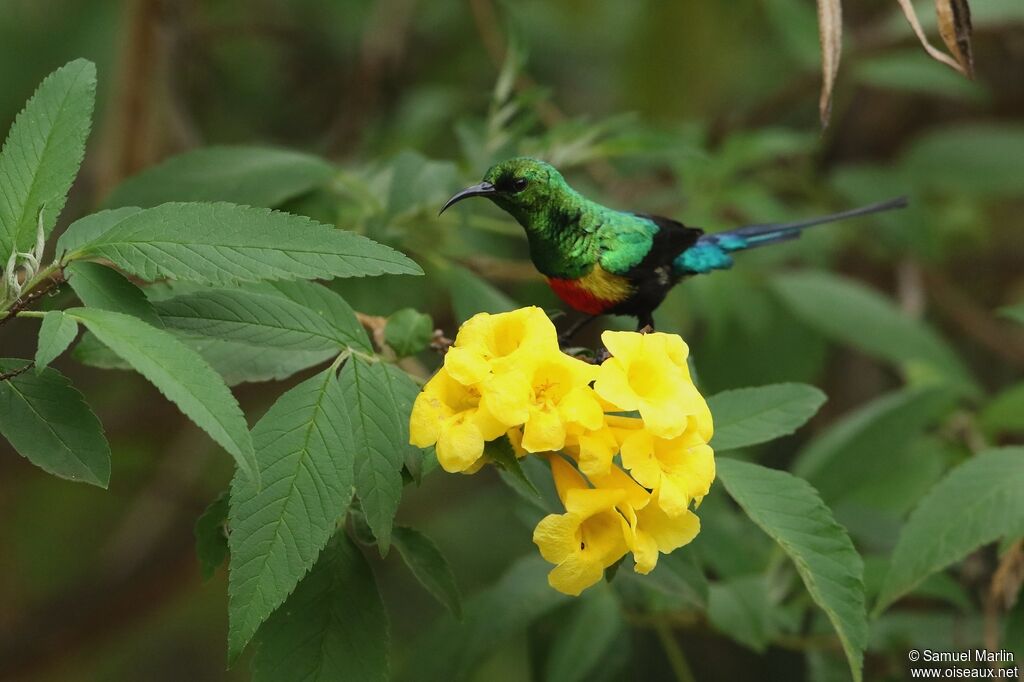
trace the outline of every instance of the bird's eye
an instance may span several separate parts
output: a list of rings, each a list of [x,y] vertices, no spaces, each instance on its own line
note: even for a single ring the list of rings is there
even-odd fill
[[[528,183],[528,179],[520,177],[520,178],[514,178],[511,185],[514,192],[520,192],[527,188]]]

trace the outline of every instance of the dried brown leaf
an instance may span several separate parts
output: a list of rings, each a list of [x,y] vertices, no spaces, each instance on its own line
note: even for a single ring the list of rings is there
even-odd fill
[[[842,23],[841,0],[817,0],[817,6],[822,59],[822,70],[823,80],[819,104],[819,110],[822,126],[827,127],[830,117],[833,88],[840,63],[842,42]]]
[[[973,56],[971,44],[971,34],[972,28],[968,0],[935,0],[936,11],[940,34],[948,49],[961,66],[963,71],[969,78],[973,78]]]
[[[957,60],[931,45],[922,27],[914,9],[911,0],[897,0],[915,34],[918,38],[926,52],[934,59],[948,65],[959,72],[966,75],[966,71]]]

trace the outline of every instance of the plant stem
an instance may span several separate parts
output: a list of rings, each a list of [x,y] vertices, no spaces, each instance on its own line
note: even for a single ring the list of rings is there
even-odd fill
[[[4,324],[37,300],[62,285],[65,281],[60,263],[55,262],[46,267],[25,283],[21,297],[11,302],[5,302],[4,305],[11,304],[4,310],[0,311],[0,325]],[[42,282],[48,282],[37,289]]]
[[[39,311],[33,311],[23,310],[16,313],[16,317],[25,318],[41,318],[45,317],[46,313]]]
[[[35,364],[35,361],[31,361],[22,367],[0,374],[0,381],[5,381],[16,377],[32,368]]]
[[[695,678],[687,660],[675,637],[672,629],[666,621],[659,619],[654,624],[654,629],[669,661],[671,667],[678,682],[695,682]]]

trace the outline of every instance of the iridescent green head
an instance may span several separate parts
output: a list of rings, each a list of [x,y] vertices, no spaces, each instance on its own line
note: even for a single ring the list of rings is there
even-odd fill
[[[579,195],[569,187],[560,173],[548,163],[527,157],[517,157],[496,164],[486,172],[481,183],[465,188],[451,197],[441,210],[442,212],[454,204],[469,197],[480,196],[486,197],[517,219],[528,231],[544,229],[548,225],[553,211],[564,211],[572,202],[580,200]]]

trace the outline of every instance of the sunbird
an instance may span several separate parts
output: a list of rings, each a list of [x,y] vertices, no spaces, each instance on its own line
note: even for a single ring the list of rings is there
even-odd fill
[[[793,222],[757,224],[711,234],[663,216],[612,209],[582,196],[567,183],[561,173],[548,163],[532,158],[518,157],[491,166],[480,183],[457,192],[442,206],[441,213],[456,203],[470,197],[486,197],[517,220],[526,232],[531,260],[557,296],[571,308],[586,315],[562,335],[564,341],[595,317],[607,314],[635,316],[639,330],[654,328],[653,314],[671,289],[684,278],[730,268],[733,264],[732,253],[798,238],[805,228],[907,206],[907,199],[902,197],[838,213]]]

